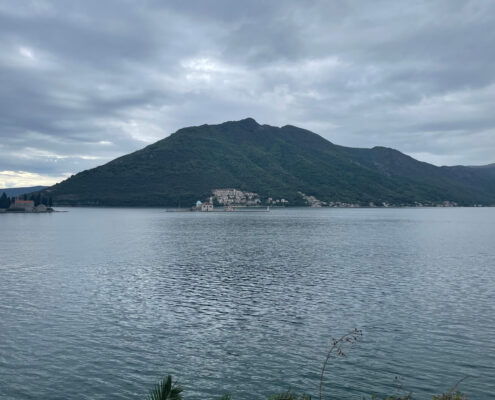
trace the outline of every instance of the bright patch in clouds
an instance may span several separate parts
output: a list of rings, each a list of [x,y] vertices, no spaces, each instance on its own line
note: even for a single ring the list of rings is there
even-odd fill
[[[199,58],[197,59],[192,59],[186,60],[181,63],[184,68],[199,71],[211,72],[223,70],[212,60],[207,58]]]
[[[20,47],[19,49],[19,53],[23,56],[30,59],[34,59],[35,58],[33,53],[32,50],[26,47]]]
[[[31,186],[50,186],[63,180],[71,176],[68,173],[61,176],[55,176],[43,175],[36,173],[24,171],[0,171],[0,188],[30,187]]]

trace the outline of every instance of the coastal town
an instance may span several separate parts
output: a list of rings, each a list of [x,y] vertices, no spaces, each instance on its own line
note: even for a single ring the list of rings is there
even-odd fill
[[[209,212],[216,211],[269,211],[270,207],[286,207],[290,202],[284,198],[276,199],[269,197],[263,201],[257,193],[245,191],[233,188],[224,188],[222,189],[212,189],[212,195],[205,201],[198,200],[190,210],[191,211]]]
[[[244,209],[246,210],[251,209],[287,207],[291,205],[289,201],[284,198],[277,199],[272,197],[262,198],[258,193],[245,191],[234,188],[212,189],[212,195],[203,201],[199,200],[191,207],[190,211],[210,212],[215,211],[232,211]],[[436,202],[416,202],[413,204],[395,204],[387,202],[378,203],[370,202],[364,205],[363,204],[337,201],[322,201],[312,195],[308,195],[302,192],[298,192],[304,202],[305,206],[313,208],[358,208],[362,207],[373,208],[412,207],[458,207],[458,203],[450,201]]]
[[[232,188],[225,189],[214,189],[211,196],[203,202],[198,200],[190,210],[191,211],[208,212],[227,212],[240,211],[240,209],[259,210],[268,211],[269,207],[265,210],[262,206],[262,202],[257,193],[251,192],[246,192]]]

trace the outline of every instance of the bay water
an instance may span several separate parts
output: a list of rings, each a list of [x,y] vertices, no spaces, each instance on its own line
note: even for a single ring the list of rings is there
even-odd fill
[[[185,400],[216,399],[228,391],[235,400],[265,399],[268,395],[288,389],[318,397],[319,374],[332,339],[358,327],[364,333],[355,344],[343,348],[345,357],[331,357],[324,379],[324,399],[361,399],[376,395],[411,393],[421,399],[450,389],[459,379],[469,375],[458,387],[473,399],[495,399],[495,208],[334,209],[277,209],[267,213],[171,213],[161,209],[69,208],[53,214],[2,214],[0,223],[0,399],[144,399],[154,383],[169,373],[185,387]]]

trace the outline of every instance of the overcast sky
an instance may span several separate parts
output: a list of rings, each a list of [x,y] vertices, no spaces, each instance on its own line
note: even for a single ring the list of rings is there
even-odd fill
[[[259,122],[278,126],[290,124],[309,129],[338,144],[357,147],[389,146],[435,165],[495,163],[495,1],[309,1],[221,1],[31,0],[0,0],[0,187],[51,184],[67,176],[104,163],[169,135],[181,127],[253,117]]]

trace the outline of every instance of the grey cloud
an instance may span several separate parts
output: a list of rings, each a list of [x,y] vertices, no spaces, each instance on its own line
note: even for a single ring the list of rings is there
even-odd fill
[[[443,1],[412,3],[388,1],[367,2],[355,1],[253,1],[240,4],[225,0],[211,2],[197,1],[87,1],[80,3],[38,0],[20,4],[0,3],[0,135],[1,145],[0,170],[20,170],[56,176],[96,166],[159,139],[184,126],[219,122],[253,116],[261,122],[280,125],[291,124],[311,129],[336,143],[360,147],[382,145],[396,148],[430,162],[453,164],[481,164],[495,161],[495,120],[493,116],[495,44],[495,5],[489,1]]]

